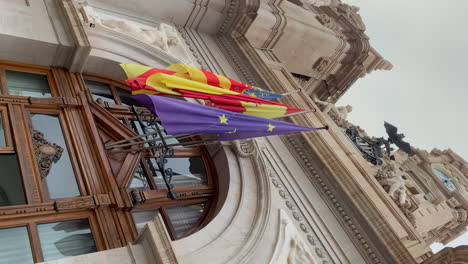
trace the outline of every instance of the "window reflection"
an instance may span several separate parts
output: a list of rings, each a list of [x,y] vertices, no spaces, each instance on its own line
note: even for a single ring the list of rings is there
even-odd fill
[[[6,146],[5,135],[3,124],[2,115],[1,117],[2,112],[0,112],[0,147],[4,147]]]
[[[17,227],[13,228],[0,229],[0,264],[32,264],[34,263],[31,250],[27,228],[25,227]]]
[[[0,206],[4,206],[19,205],[26,203],[25,198],[20,170],[19,169],[17,155],[15,154],[2,154],[0,157]]]
[[[37,225],[41,247],[45,262],[70,256],[74,256],[96,252],[97,251],[92,233],[87,218],[67,221],[44,224]]]
[[[168,214],[170,220],[175,232],[175,238],[179,238],[183,235],[193,227],[194,227],[198,220],[202,214],[205,204],[197,204],[193,205],[183,206],[168,208],[166,210]]]
[[[135,188],[146,189],[150,189],[150,187],[147,179],[141,164],[139,164],[133,175],[133,177],[130,183],[129,188]]]
[[[90,89],[93,99],[96,100],[100,98],[104,101],[109,102],[113,104],[115,104],[114,98],[108,85],[103,83],[98,82],[89,80],[85,80],[85,83],[88,89]]]
[[[166,163],[165,168],[171,168],[173,172],[173,175],[171,183],[176,187],[191,187],[205,185],[207,184],[207,180],[205,168],[203,160],[201,157],[185,157],[181,158],[168,158]],[[157,186],[160,189],[166,188],[164,181],[154,158],[148,158],[148,159],[153,176]]]
[[[28,73],[12,71],[7,70],[6,75],[8,91],[10,95],[22,96],[41,97],[51,97],[51,93],[49,85],[46,76],[37,74]]]
[[[46,179],[50,198],[52,199],[79,196],[80,194],[77,184],[72,165],[67,147],[58,116],[43,114],[31,114],[31,118],[34,129],[39,131],[44,134],[45,138],[48,142],[56,144],[64,149],[60,158],[57,162],[52,164]]]

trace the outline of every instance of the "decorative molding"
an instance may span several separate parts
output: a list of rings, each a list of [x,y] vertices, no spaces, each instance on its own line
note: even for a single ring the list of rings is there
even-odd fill
[[[187,29],[182,26],[176,24],[176,28],[187,46],[189,50],[193,56],[200,67],[201,68],[205,70],[212,70],[208,67],[207,63],[196,47],[194,42],[192,41],[187,32]]]
[[[341,30],[340,26],[335,22],[334,21],[331,17],[326,14],[320,14],[315,16],[315,18],[324,26],[334,31],[338,31]]]
[[[74,210],[85,209],[95,208],[96,204],[93,196],[86,196],[84,197],[75,197],[73,198],[56,200],[54,203],[54,209],[59,212],[62,211]]]
[[[299,228],[306,236],[309,243],[314,248],[315,252],[320,252],[320,256],[318,253],[317,255],[320,259],[324,259],[322,263],[326,263],[331,260],[331,258],[326,251],[317,236],[314,232],[312,228],[306,220],[303,214],[300,210],[295,201],[291,198],[291,194],[289,192],[286,188],[282,180],[274,170],[270,165],[267,169],[267,173],[271,182],[278,190],[278,194],[285,200],[285,204],[298,224]]]
[[[332,62],[332,58],[330,57],[320,57],[316,62],[313,67],[314,70],[321,73],[325,72],[326,69],[330,66]]]
[[[318,189],[324,194],[328,201],[333,207],[333,208],[337,213],[337,218],[341,220],[344,224],[344,228],[348,230],[350,235],[360,244],[360,248],[370,263],[387,263],[383,261],[378,257],[377,250],[373,248],[373,244],[369,240],[366,235],[366,231],[362,230],[362,228],[354,222],[353,218],[349,216],[348,210],[338,199],[339,195],[336,192],[335,186],[331,189],[316,170],[309,159],[301,144],[297,143],[295,138],[290,135],[286,135],[283,139],[286,145],[290,147],[292,152],[297,153],[301,161],[300,163],[304,164],[309,172],[311,181],[317,183],[319,187]]]
[[[259,147],[255,139],[250,139],[248,140],[238,140],[234,141],[232,145],[231,145],[234,152],[239,156],[244,158],[248,158],[252,157],[255,158],[258,156],[259,152]]]
[[[75,106],[79,105],[77,100],[75,98],[71,97],[66,97],[48,98],[47,98],[28,97],[28,101],[30,104],[34,104],[53,105],[71,106]]]
[[[46,140],[43,133],[37,130],[33,129],[32,132],[32,138],[34,151],[38,166],[41,178],[45,178],[49,173],[52,167],[53,163],[57,163],[61,157],[64,150],[62,147],[54,143],[51,143]]]
[[[298,263],[316,263],[316,259],[312,256],[311,252],[306,244],[302,239],[298,231],[295,227],[292,220],[290,219],[288,215],[284,210],[280,209],[279,212],[279,224],[278,237],[273,255],[269,263],[271,264],[282,263],[294,264]],[[316,248],[315,251],[316,255],[320,258],[324,258],[326,256],[320,248]]]

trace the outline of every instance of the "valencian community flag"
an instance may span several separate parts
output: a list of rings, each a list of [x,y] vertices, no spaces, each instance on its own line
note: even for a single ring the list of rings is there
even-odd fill
[[[143,78],[145,79],[154,73],[160,72],[172,75],[202,83],[221,88],[256,97],[268,100],[273,100],[282,96],[281,94],[277,94],[265,89],[239,82],[224,76],[220,75],[201,69],[183,64],[173,64],[164,69],[152,68],[147,66],[131,64],[122,64],[128,79],[137,78]]]
[[[230,89],[222,88],[204,83],[185,78],[188,73],[181,74],[173,71],[148,67],[139,65],[125,64],[121,65],[129,78],[126,83],[131,87],[133,94],[172,95],[192,98],[201,99],[206,101],[206,105],[234,112],[268,118],[272,118],[292,113],[304,111],[304,110],[275,102],[252,96],[239,93]],[[195,77],[195,72],[191,74]],[[193,67],[186,66],[195,69]],[[130,78],[134,76],[138,77]]]
[[[139,94],[132,97],[160,118],[162,125],[168,134],[172,135],[185,134],[218,134],[217,141],[232,140],[266,136],[296,132],[323,129],[325,128],[311,128],[280,121],[246,115],[209,107],[184,101],[161,96]]]

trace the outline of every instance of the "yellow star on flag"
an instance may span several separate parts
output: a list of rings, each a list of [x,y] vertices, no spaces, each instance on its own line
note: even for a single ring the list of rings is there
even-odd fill
[[[227,120],[228,122],[228,118],[225,117],[225,114],[223,114],[223,115],[218,117],[220,121],[221,124],[225,124],[228,125]]]
[[[274,126],[270,123],[268,125],[268,130],[266,131],[271,132],[273,132],[273,129],[276,127]]]
[[[256,94],[254,93],[249,93],[249,96],[256,97]]]

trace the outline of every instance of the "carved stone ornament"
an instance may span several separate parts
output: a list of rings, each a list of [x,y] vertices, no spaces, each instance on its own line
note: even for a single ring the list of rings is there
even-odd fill
[[[298,231],[295,227],[292,220],[289,217],[286,212],[280,209],[279,211],[280,215],[280,223],[279,227],[278,238],[272,258],[270,261],[270,264],[281,263],[317,263],[315,258],[311,253],[310,247],[303,241]],[[322,257],[325,257],[325,255],[321,249]]]
[[[257,157],[259,152],[259,148],[258,144],[255,139],[250,139],[248,140],[237,140],[232,143],[232,148],[237,155],[244,158],[254,157],[255,158]]]
[[[365,31],[366,27],[362,20],[362,18],[358,13],[360,9],[359,7],[351,5],[341,3],[337,8],[337,12],[341,13],[346,16],[349,20],[358,30]]]
[[[85,1],[84,3],[77,3],[81,20],[91,28],[98,28],[100,27],[110,29],[162,50],[179,59],[185,63],[191,64],[192,62],[184,44],[183,43],[175,26],[170,25],[165,23],[161,23],[155,26],[149,26],[140,23],[98,12]]]
[[[332,60],[330,57],[320,57],[314,65],[313,68],[314,69],[318,72],[324,72],[325,70],[330,64]]]
[[[317,15],[316,18],[320,24],[321,23],[324,26],[330,29],[335,31],[340,29],[340,28],[332,19],[332,18],[325,14],[319,14],[321,15]]]
[[[49,173],[52,167],[53,163],[57,163],[61,157],[64,150],[62,147],[54,143],[49,142],[44,138],[44,134],[37,130],[32,130],[32,136],[33,144],[35,155],[38,165],[41,177],[41,178],[45,178]]]

